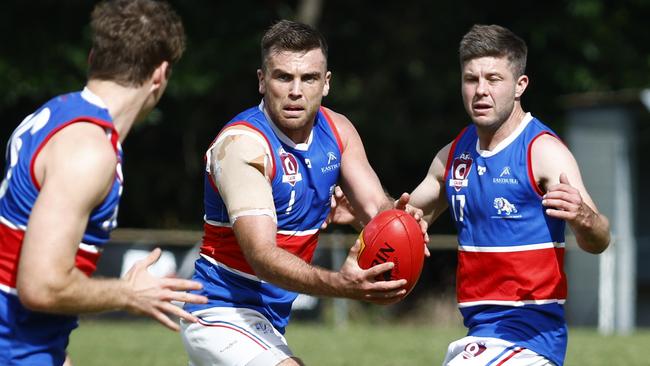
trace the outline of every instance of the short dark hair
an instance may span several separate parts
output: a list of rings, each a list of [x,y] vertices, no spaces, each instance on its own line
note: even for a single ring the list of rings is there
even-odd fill
[[[183,25],[181,20],[168,3],[154,0],[108,0],[100,3],[94,8],[91,17],[92,39],[92,50],[89,58],[88,79],[112,80],[125,86],[140,86],[150,77],[155,68],[165,60],[173,64],[179,60],[185,49],[185,34]]]
[[[265,33],[261,42],[261,56],[262,68],[265,69],[267,59],[270,53],[281,51],[289,51],[306,52],[315,49],[320,49],[327,60],[328,51],[328,47],[325,39],[321,33],[307,24],[288,20],[280,20],[270,27]]]
[[[527,48],[526,44],[522,39],[507,28],[497,25],[475,25],[465,34],[460,43],[459,52],[461,67],[469,60],[481,57],[501,57],[506,56],[512,65],[513,73],[517,78],[525,73],[527,57]]]

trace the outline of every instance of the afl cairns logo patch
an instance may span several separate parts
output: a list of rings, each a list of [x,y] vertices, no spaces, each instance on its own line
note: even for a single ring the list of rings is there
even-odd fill
[[[294,155],[285,151],[282,148],[279,152],[283,172],[282,183],[288,183],[293,187],[297,182],[302,180],[302,176],[299,170],[299,166],[297,160]]]
[[[462,187],[468,187],[468,176],[471,169],[472,164],[473,160],[468,152],[463,152],[459,157],[455,158],[452,164],[451,169],[451,176],[449,180],[449,186],[454,188],[456,191],[460,191]]]

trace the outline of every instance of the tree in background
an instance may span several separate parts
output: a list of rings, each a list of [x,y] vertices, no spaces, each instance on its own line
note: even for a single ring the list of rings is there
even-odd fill
[[[369,158],[390,194],[412,189],[424,175],[431,157],[467,122],[460,100],[457,43],[473,23],[502,24],[519,34],[528,42],[532,81],[523,103],[525,109],[543,112],[539,117],[561,133],[563,110],[558,96],[574,93],[648,87],[650,83],[650,37],[645,26],[650,15],[650,3],[643,1],[568,0],[538,3],[508,2],[498,4],[464,0],[452,2],[395,2],[319,0],[285,1],[177,1],[170,1],[184,19],[188,35],[188,50],[174,72],[174,83],[148,123],[161,125],[154,129],[144,126],[132,132],[126,146],[125,176],[130,182],[124,193],[121,227],[200,227],[202,214],[202,156],[212,137],[236,112],[243,102],[254,103],[262,98],[255,91],[259,40],[263,31],[280,18],[298,19],[316,25],[330,42],[330,68],[333,72],[332,93],[323,103],[346,113],[356,125],[365,142]],[[83,0],[29,2],[12,0],[4,2],[0,20],[0,136],[5,144],[12,129],[30,112],[29,107],[67,89],[82,88],[89,46],[88,31],[79,33],[93,4]],[[451,231],[450,220],[438,220],[436,231]]]

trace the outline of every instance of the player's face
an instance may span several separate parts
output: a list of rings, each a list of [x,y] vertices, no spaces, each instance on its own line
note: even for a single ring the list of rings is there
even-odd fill
[[[525,89],[528,80],[525,74],[515,79],[511,65],[506,57],[481,57],[467,61],[462,67],[462,93],[465,109],[477,127],[495,130],[501,126],[512,114],[515,104]]]
[[[296,142],[304,142],[309,135],[317,112],[321,104],[322,98],[328,94],[331,73],[327,71],[325,57],[320,49],[314,49],[307,52],[297,52],[287,51],[271,52],[267,58],[265,70],[258,70],[259,92],[264,94],[264,101],[266,110],[277,126],[286,134]]]

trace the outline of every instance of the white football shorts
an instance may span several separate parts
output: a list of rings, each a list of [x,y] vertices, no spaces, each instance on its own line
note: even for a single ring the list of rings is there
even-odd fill
[[[517,346],[510,342],[495,338],[467,336],[450,344],[444,361],[442,366],[554,366],[554,364],[544,357],[528,349]]]
[[[275,365],[288,358],[293,357],[293,353],[288,346],[284,336],[275,329],[265,316],[252,309],[240,308],[215,307],[194,312],[193,315],[199,318],[199,323],[189,323],[181,320],[181,336],[190,361],[189,366],[216,366],[220,365],[237,366],[260,366]]]

